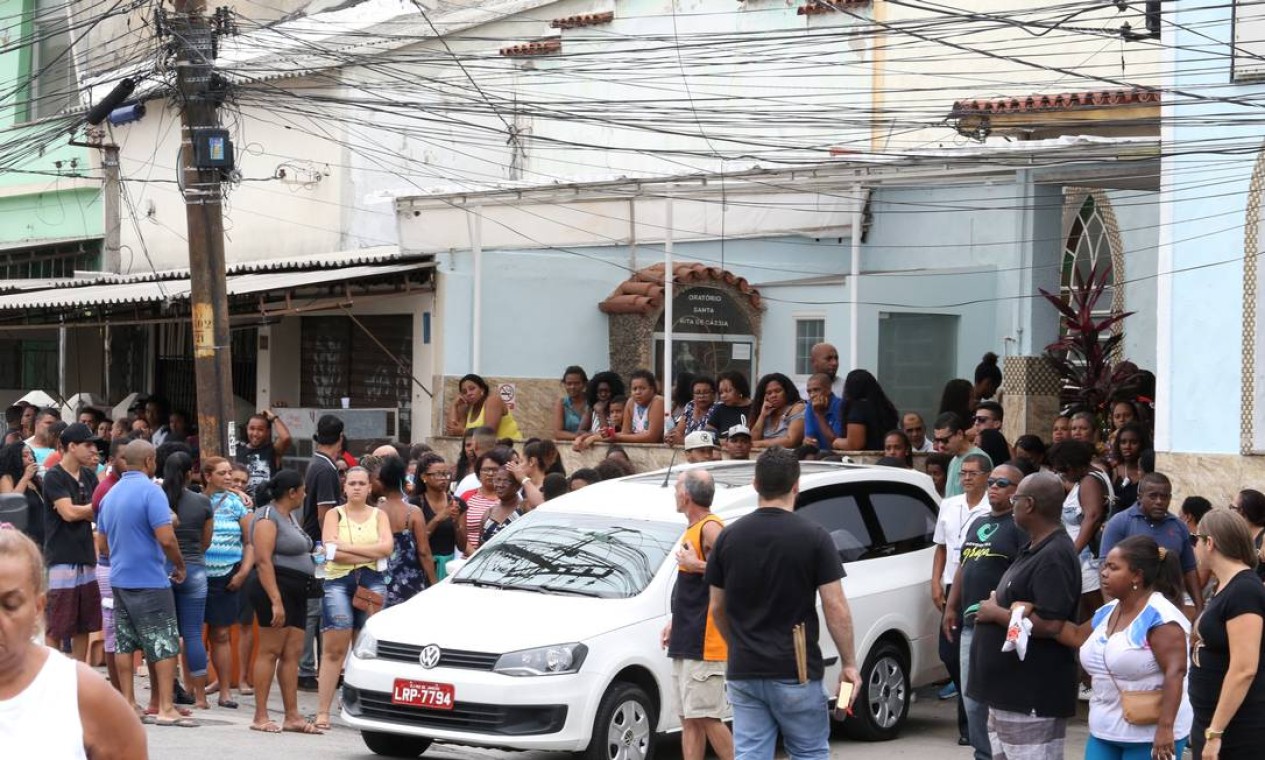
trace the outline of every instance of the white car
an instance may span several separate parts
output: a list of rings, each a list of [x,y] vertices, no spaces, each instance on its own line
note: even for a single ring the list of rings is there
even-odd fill
[[[415,758],[435,742],[519,750],[579,751],[588,760],[650,760],[657,734],[680,730],[679,719],[671,699],[672,665],[658,642],[668,616],[677,567],[672,555],[687,525],[675,509],[674,484],[679,468],[600,483],[548,502],[498,534],[451,577],[404,604],[375,614],[360,633],[346,667],[342,715],[377,755]],[[830,532],[848,572],[843,584],[851,606],[864,686],[845,728],[855,739],[894,739],[907,717],[912,689],[944,676],[937,654],[938,615],[929,592],[937,502],[929,477],[911,470],[821,462],[804,462],[796,510]],[[717,482],[713,511],[730,523],[756,508],[752,462],[717,462],[695,466],[709,468]],[[840,662],[823,620],[820,627],[827,689],[837,689]]]

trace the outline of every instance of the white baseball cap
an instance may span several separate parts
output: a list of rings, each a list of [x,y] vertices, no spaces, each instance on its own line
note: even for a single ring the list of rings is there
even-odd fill
[[[715,439],[711,431],[701,430],[688,434],[684,441],[684,449],[686,451],[703,448],[716,448],[716,443]]]
[[[751,437],[751,432],[748,427],[742,424],[738,424],[731,427],[727,432],[726,437],[731,438],[737,435]]]

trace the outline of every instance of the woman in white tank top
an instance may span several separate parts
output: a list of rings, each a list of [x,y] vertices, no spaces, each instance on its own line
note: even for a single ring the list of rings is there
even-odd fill
[[[42,587],[43,561],[38,547],[20,531],[0,524],[0,732],[0,753],[3,757],[66,760],[109,758],[142,758],[147,756],[146,737],[137,714],[108,682],[86,667],[37,642],[46,593]]]

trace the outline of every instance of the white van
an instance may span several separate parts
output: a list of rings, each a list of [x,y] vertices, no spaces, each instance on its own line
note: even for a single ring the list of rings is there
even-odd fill
[[[600,483],[548,502],[499,533],[450,578],[403,604],[373,616],[357,639],[346,667],[342,715],[377,755],[415,758],[435,742],[519,750],[579,751],[588,760],[650,760],[657,735],[681,728],[671,697],[671,663],[658,641],[668,616],[677,567],[672,555],[685,529],[685,519],[675,511],[674,484],[679,468]],[[843,585],[851,606],[864,686],[845,729],[858,740],[884,740],[896,737],[908,715],[912,689],[945,676],[937,654],[938,615],[929,592],[937,501],[929,477],[911,470],[821,462],[803,462],[796,510],[830,532],[848,573]],[[756,508],[752,462],[704,463],[717,481],[713,511],[730,523]],[[822,621],[826,687],[837,689],[839,667],[837,653]]]

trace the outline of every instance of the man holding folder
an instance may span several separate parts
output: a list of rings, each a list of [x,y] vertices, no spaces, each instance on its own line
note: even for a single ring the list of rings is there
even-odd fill
[[[732,710],[736,760],[771,760],[780,726],[786,751],[797,760],[828,760],[830,731],[827,696],[823,686],[824,666],[818,642],[819,630],[815,599],[820,595],[826,624],[842,662],[840,708],[850,707],[861,681],[855,660],[851,614],[840,582],[845,573],[838,553],[825,529],[793,513],[800,471],[794,453],[778,446],[766,450],[756,462],[754,485],[759,497],[759,509],[720,532],[707,563],[705,578],[711,587],[711,615],[728,644],[727,688]]]

